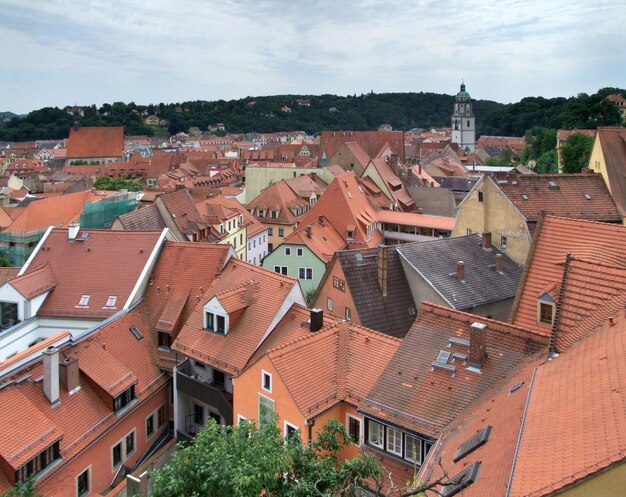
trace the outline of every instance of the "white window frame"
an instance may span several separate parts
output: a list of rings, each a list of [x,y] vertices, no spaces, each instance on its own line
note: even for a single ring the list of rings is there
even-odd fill
[[[333,309],[333,299],[331,297],[327,297],[327,309],[330,311],[334,310]]]
[[[502,249],[507,248],[508,244],[508,240],[507,236],[501,236],[500,239],[500,245]]]
[[[283,426],[283,434],[286,441],[288,437],[288,430],[287,432],[288,427],[295,429],[297,431],[301,430],[298,427],[291,423],[286,420],[285,419]]]
[[[274,272],[279,274],[286,275],[288,274],[288,266],[286,266],[274,265]],[[283,268],[286,271],[284,272],[283,273]],[[277,272],[277,268],[279,269]]]
[[[404,459],[419,465],[421,465],[423,460],[422,455],[422,447],[423,441],[419,438],[405,433],[404,455]],[[408,447],[408,443],[405,441],[410,438],[415,441],[415,445],[417,448],[416,453],[414,458],[412,453],[410,454],[407,453]]]
[[[346,413],[346,421],[345,425],[347,434],[350,434],[350,419],[353,419],[359,422],[359,433],[358,440],[354,441],[355,445],[360,447],[364,441],[364,419],[349,413]]]
[[[262,370],[261,380],[261,384],[262,390],[267,392],[272,393],[273,380],[272,375],[271,373],[265,370]],[[266,388],[265,384],[265,380],[267,376],[269,379],[269,388]]]
[[[248,421],[248,418],[238,413],[237,418],[237,423],[238,427],[240,425],[242,421]]]
[[[368,420],[368,441],[367,439],[368,444],[381,449],[384,450],[385,444],[385,439],[384,441],[385,433],[385,426],[381,423],[372,420]],[[377,431],[380,430],[380,440],[378,443],[373,440],[372,434],[373,430],[372,429],[373,426],[375,426]]]
[[[79,306],[84,307],[88,306],[90,299],[90,295],[82,295],[79,301],[78,307]]]
[[[284,255],[287,256],[291,256],[291,247],[284,247]]]
[[[117,296],[109,296],[106,303],[105,307],[115,307],[116,305],[117,300]]]
[[[313,278],[313,268],[309,267],[299,267],[298,270],[298,279],[305,280],[312,280]]]
[[[76,476],[75,480],[76,484],[75,483],[76,495],[78,497],[84,497],[90,494],[92,490],[92,465],[89,465],[82,471]],[[79,477],[83,475],[86,471],[88,473],[87,480],[87,491],[80,494],[78,486]]]
[[[300,257],[304,256],[303,255],[303,248],[300,247],[296,249],[296,255]]]
[[[275,414],[276,412],[276,402],[272,399],[260,393],[258,395],[258,407],[257,405],[258,411],[258,425],[260,426],[262,422],[260,414],[261,414],[261,400],[262,398],[266,400],[267,401],[271,402],[272,406],[272,413]]]
[[[347,306],[345,308],[345,320],[350,322],[352,321],[351,316],[351,308]]]
[[[402,431],[392,427],[386,426],[385,447],[385,451],[400,457],[403,457],[403,444]],[[395,450],[396,444],[399,438],[399,451]]]

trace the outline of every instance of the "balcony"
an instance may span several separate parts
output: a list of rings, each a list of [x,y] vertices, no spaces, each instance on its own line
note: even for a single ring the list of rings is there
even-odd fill
[[[194,377],[188,360],[177,367],[177,391],[181,392],[208,405],[212,406],[217,410],[227,425],[232,425],[233,419],[232,394],[226,391],[223,385],[215,383],[210,383]]]

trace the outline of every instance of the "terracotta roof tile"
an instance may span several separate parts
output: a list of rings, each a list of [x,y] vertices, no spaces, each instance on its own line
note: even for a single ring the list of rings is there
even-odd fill
[[[77,130],[73,128],[70,129],[70,134],[67,144],[67,159],[74,159],[98,157],[108,158],[109,157],[121,157],[124,150],[124,127],[82,127]]]
[[[137,379],[133,372],[120,363],[114,356],[107,351],[105,342],[99,343],[93,340],[89,340],[74,350],[78,353],[80,370],[85,374],[96,384],[113,398],[117,396],[137,382]]]
[[[320,143],[319,158],[325,153],[328,159],[332,158],[342,144],[352,142],[358,143],[361,148],[371,157],[375,157],[380,148],[386,143],[390,146],[393,152],[397,154],[401,161],[404,161],[404,133],[400,131],[323,131],[320,137]]]
[[[176,224],[183,234],[189,235],[195,233],[200,230],[206,228],[206,224],[202,216],[198,210],[188,190],[184,189],[162,195],[158,198],[157,203],[161,202],[173,217]]]
[[[346,243],[344,239],[335,230],[332,226],[323,220],[318,219],[307,226],[300,222],[297,230],[293,232],[283,240],[283,244],[303,245],[307,247],[321,260],[326,263],[330,262],[336,251],[340,250],[345,247]]]
[[[49,265],[47,264],[40,268],[26,273],[22,276],[18,276],[9,281],[10,284],[28,300],[30,300],[34,297],[52,289],[56,286],[56,281],[53,273]]]
[[[498,180],[493,178],[494,183],[515,206],[529,222],[536,222],[542,210],[552,215],[591,220],[610,222],[621,222],[622,218],[601,175],[597,174],[563,174],[559,175],[538,174],[534,175],[517,175]]]
[[[122,225],[124,229],[132,231],[135,230],[145,231],[154,230],[161,230],[167,227],[163,218],[156,205],[151,205],[120,216],[117,219]]]
[[[436,437],[465,410],[470,407],[484,394],[517,368],[524,366],[534,352],[547,351],[548,334],[539,335],[516,326],[427,303],[422,303],[417,319],[386,370],[360,407],[363,412],[414,432],[429,436]],[[469,339],[470,325],[475,322],[486,324],[487,339],[487,355],[479,373],[468,371],[462,361],[448,364],[457,368],[455,373],[432,366],[440,351],[459,352],[470,356],[466,345],[454,345],[449,348],[450,338]]]
[[[430,228],[438,230],[451,231],[454,229],[456,218],[452,217],[418,214],[411,212],[402,212],[396,211],[382,210],[377,213],[378,220],[384,223],[399,224],[410,226],[417,226],[426,228]]]
[[[291,188],[287,182],[283,180],[272,184],[264,190],[247,204],[247,209],[262,209],[266,210],[266,218],[259,218],[260,221],[275,224],[294,224],[298,222],[300,217],[293,213],[291,209],[295,210],[309,206],[307,201],[302,198]],[[279,209],[278,219],[270,219],[269,211]]]
[[[353,324],[340,323],[307,336],[301,339],[270,351],[269,357],[296,404],[305,417],[312,418],[332,406],[342,402],[346,402],[356,405],[364,398],[376,381],[399,346],[402,341]]]

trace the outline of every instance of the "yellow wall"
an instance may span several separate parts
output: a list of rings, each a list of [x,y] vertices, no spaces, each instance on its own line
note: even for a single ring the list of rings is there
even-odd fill
[[[475,188],[471,191],[459,207],[455,227],[451,236],[466,236],[468,228],[473,233],[481,234],[489,230],[492,234],[492,243],[518,263],[524,264],[530,247],[531,236],[526,223],[521,214],[499,189],[490,178],[485,178],[476,184]],[[507,248],[502,248],[500,244],[502,235],[507,238]],[[479,191],[483,191],[483,202],[479,202],[478,195]]]
[[[607,471],[601,473],[594,477],[584,481],[557,495],[567,497],[595,497],[599,496],[606,497],[620,497],[626,495],[626,463],[623,462]]]
[[[296,225],[274,224],[263,222],[263,224],[269,228],[272,228],[272,235],[268,235],[268,243],[272,245],[272,250],[274,250],[283,243],[284,238],[290,235],[295,229]],[[284,229],[284,236],[279,235],[280,229]]]
[[[588,167],[593,171],[601,174],[608,188],[610,193],[613,194],[609,181],[607,172],[606,165],[603,153],[600,140],[600,134],[596,132],[596,135],[590,156]]]

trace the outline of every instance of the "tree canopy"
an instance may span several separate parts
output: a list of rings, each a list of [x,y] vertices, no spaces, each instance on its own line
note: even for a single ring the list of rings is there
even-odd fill
[[[211,419],[205,429],[187,446],[180,446],[169,464],[153,473],[154,497],[247,497],[258,495],[282,497],[339,496],[352,495],[353,485],[365,478],[381,476],[382,471],[376,459],[369,455],[361,455],[347,462],[340,461],[338,454],[341,449],[352,443],[342,425],[336,421],[330,421],[320,431],[316,440],[307,444],[302,443],[297,432],[285,441],[275,423],[264,423],[258,428],[252,423],[245,421],[238,426],[221,426]]]
[[[121,176],[113,178],[109,176],[101,176],[96,179],[94,186],[97,190],[116,191],[123,189],[130,191],[142,191],[143,187],[136,181],[126,175],[121,175]]]
[[[561,165],[564,173],[578,173],[587,166],[594,142],[593,138],[582,133],[572,133],[567,139],[561,148]]]

